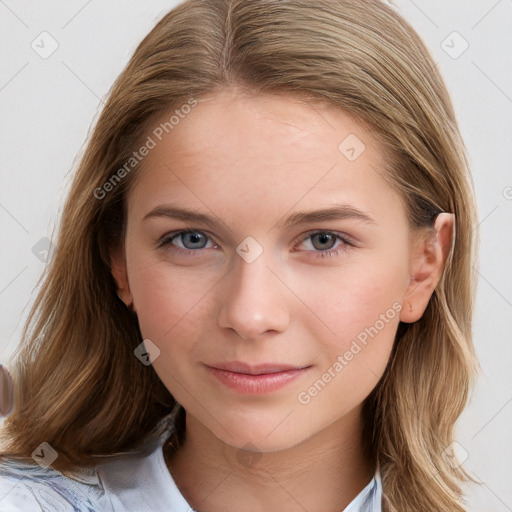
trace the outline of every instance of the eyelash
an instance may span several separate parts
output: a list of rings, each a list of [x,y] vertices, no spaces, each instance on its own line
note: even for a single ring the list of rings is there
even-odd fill
[[[335,238],[343,243],[341,248],[322,251],[304,251],[307,252],[313,252],[315,257],[326,258],[330,258],[335,257],[346,251],[350,247],[356,246],[345,236],[335,232],[327,230],[318,230],[316,231],[310,232],[300,239],[300,243],[302,243],[316,235],[321,234],[327,234],[334,235]],[[157,243],[158,248],[163,248],[170,245],[174,239],[182,235],[189,233],[199,233],[204,235],[209,239],[208,234],[203,231],[196,229],[186,229],[180,231],[164,235]],[[183,249],[179,247],[174,247],[173,250],[191,257],[202,252],[206,249],[199,249],[193,250]]]

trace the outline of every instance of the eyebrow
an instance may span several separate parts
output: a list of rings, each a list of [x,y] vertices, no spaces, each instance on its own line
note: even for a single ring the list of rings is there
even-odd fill
[[[291,215],[285,219],[277,222],[273,227],[287,228],[319,222],[348,219],[361,221],[366,224],[376,224],[376,222],[370,215],[347,204],[341,204],[333,207],[305,212],[298,212]],[[145,215],[143,219],[165,217],[184,221],[200,223],[207,226],[214,228],[218,227],[221,223],[212,216],[189,209],[165,205],[158,206]]]

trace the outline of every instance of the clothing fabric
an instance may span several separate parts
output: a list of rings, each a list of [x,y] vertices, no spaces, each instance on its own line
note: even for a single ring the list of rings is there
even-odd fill
[[[165,435],[153,435],[148,437],[141,450],[117,454],[111,459],[96,466],[71,473],[62,474],[50,467],[43,467],[37,464],[32,465],[9,460],[0,463],[0,512],[183,512],[194,512],[177,487],[166,465],[162,447],[170,432],[169,428],[164,428]],[[382,486],[378,469],[375,476],[343,512],[381,512]],[[162,425],[169,425],[169,417],[165,417],[154,430],[162,432]]]

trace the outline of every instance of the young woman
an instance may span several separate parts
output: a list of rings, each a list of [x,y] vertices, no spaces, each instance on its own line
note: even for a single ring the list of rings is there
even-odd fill
[[[0,509],[13,510],[332,512],[348,511],[449,512],[465,510],[460,484],[468,477],[453,455],[453,426],[466,403],[477,365],[472,345],[471,328],[475,284],[476,226],[475,200],[465,150],[447,91],[432,59],[416,32],[389,5],[377,0],[188,0],[169,12],[144,39],[115,84],[78,167],[63,215],[57,247],[12,367],[16,408],[4,423],[0,487]]]

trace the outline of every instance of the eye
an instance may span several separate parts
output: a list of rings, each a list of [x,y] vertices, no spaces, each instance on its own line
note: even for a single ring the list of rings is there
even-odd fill
[[[184,230],[179,232],[166,235],[157,243],[161,247],[172,245],[185,252],[192,253],[196,251],[200,251],[207,248],[214,247],[214,245],[207,246],[209,238],[206,234],[197,230],[192,229],[188,230]]]
[[[306,252],[315,252],[315,257],[332,257],[347,251],[348,247],[354,246],[347,237],[335,232],[327,231],[316,231],[318,232],[310,233],[302,239],[302,243],[306,245],[307,249]],[[314,249],[311,251],[310,248]]]

